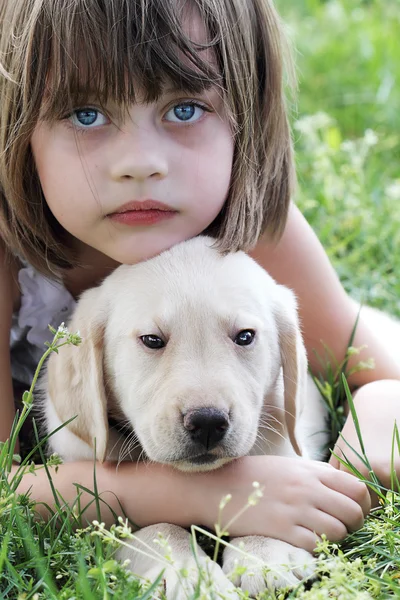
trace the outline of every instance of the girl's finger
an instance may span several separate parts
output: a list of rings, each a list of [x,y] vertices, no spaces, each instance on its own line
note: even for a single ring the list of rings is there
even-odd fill
[[[371,511],[371,498],[367,486],[362,482],[358,480],[355,476],[343,471],[332,469],[332,471],[327,471],[323,470],[321,473],[321,481],[324,485],[332,490],[337,492],[342,495],[351,499],[359,505],[361,506],[364,517]]]
[[[291,538],[291,542],[293,545],[306,550],[312,554],[315,550],[318,542],[322,541],[321,540],[320,536],[313,531],[305,527],[298,525],[293,528],[293,537]]]
[[[317,509],[328,518],[328,523],[331,518],[342,523],[344,528],[349,532],[357,530],[363,525],[365,517],[362,506],[349,497],[334,490],[331,490],[328,496],[324,498],[324,502],[319,504],[316,501],[315,508]],[[315,530],[321,533],[325,533],[328,535],[327,531],[320,530],[318,526]],[[340,536],[343,532],[339,532]]]

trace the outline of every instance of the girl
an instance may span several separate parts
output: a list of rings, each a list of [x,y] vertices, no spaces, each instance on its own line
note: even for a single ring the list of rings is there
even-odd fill
[[[4,0],[1,10],[0,157],[0,333],[1,437],[7,439],[13,418],[15,389],[29,384],[49,322],[56,326],[65,321],[81,291],[97,284],[120,263],[132,264],[151,257],[181,241],[206,231],[217,237],[221,250],[247,249],[279,281],[297,292],[311,368],[318,369],[312,349],[321,350],[322,339],[341,361],[357,315],[310,228],[290,201],[293,181],[292,151],[282,90],[282,38],[277,16],[269,0],[55,0]],[[316,535],[323,533],[336,540],[360,526],[371,504],[367,488],[348,473],[320,463],[271,457],[246,457],[213,473],[188,475],[156,465],[97,466],[97,484],[103,498],[119,513],[118,498],[127,514],[140,526],[164,521],[186,526],[195,521],[213,527],[221,497],[229,490],[234,497],[226,509],[226,519],[245,504],[254,479],[267,486],[261,503],[231,527],[232,535],[256,534],[277,537],[312,551]],[[360,321],[355,344],[368,344],[368,355],[375,357],[376,370],[354,374],[351,384],[360,388],[356,399],[369,459],[384,483],[389,485],[390,439],[394,418],[399,415],[400,371],[365,324]],[[74,482],[92,488],[93,464],[63,464],[52,478],[65,500],[74,501]],[[25,476],[20,486],[40,502],[53,503],[46,476],[41,472]],[[358,448],[352,420],[344,428],[345,438]],[[372,417],[377,400],[384,415],[379,424]]]

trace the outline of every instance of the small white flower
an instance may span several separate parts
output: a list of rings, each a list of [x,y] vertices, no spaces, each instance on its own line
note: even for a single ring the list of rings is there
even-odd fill
[[[364,134],[364,141],[366,145],[370,147],[376,145],[378,141],[378,137],[376,133],[371,129],[367,129]]]
[[[355,152],[356,148],[355,149],[355,144],[353,141],[349,140],[344,140],[341,145],[341,149],[346,152],[351,153]]]
[[[326,4],[326,13],[330,21],[335,22],[344,22],[347,17],[344,7],[341,2],[333,0]]]
[[[65,324],[63,321],[58,328],[57,333],[61,335],[69,335],[69,331],[68,330],[66,326],[65,328]]]
[[[400,179],[396,179],[386,186],[385,191],[386,196],[390,199],[393,200],[399,200],[400,198]]]
[[[230,494],[228,494],[222,498],[220,502],[219,509],[222,510],[223,510],[228,502],[232,499],[232,495]]]
[[[324,112],[320,111],[312,115],[308,115],[303,117],[296,122],[294,126],[297,130],[306,135],[310,135],[316,131],[322,129],[322,130],[332,125],[334,122],[333,118]]]
[[[249,506],[253,506],[257,505],[259,501],[263,496],[263,489],[265,488],[261,488],[259,483],[257,482],[253,482],[253,486],[254,490],[250,495],[248,498],[248,502]]]

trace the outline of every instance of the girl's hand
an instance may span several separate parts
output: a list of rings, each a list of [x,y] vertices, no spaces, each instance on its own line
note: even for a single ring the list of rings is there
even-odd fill
[[[197,504],[199,513],[194,522],[201,523],[211,527],[216,523],[219,503],[222,497],[228,493],[232,493],[232,499],[226,506],[222,513],[221,526],[225,524],[246,505],[249,496],[253,490],[252,483],[257,480],[263,488],[263,496],[256,506],[250,508],[239,518],[229,526],[229,534],[234,537],[250,535],[261,535],[279,539],[312,552],[316,545],[316,539],[324,533],[332,541],[343,539],[348,533],[361,527],[370,509],[370,497],[366,486],[350,474],[340,471],[325,463],[315,461],[274,456],[250,456],[237,460],[219,470],[187,477],[189,481],[197,480],[198,495]]]
[[[382,380],[367,384],[358,390],[354,397],[354,403],[361,432],[365,452],[373,470],[383,486],[389,489],[391,485],[391,462],[393,433],[395,425],[400,426],[400,381],[394,380]],[[354,422],[350,413],[342,431],[342,436],[338,439],[334,451],[341,458],[344,454],[348,459],[364,476],[368,477],[368,469],[350,448],[349,445],[360,454],[362,454]],[[396,441],[394,447],[394,469],[398,477],[400,477],[400,458]],[[336,457],[332,456],[330,463],[338,469],[346,471],[346,467],[340,463]],[[377,496],[371,491],[372,504],[377,506]]]

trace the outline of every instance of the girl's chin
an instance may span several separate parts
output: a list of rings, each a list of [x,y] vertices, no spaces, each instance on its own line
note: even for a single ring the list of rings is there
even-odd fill
[[[168,250],[172,247],[187,240],[195,236],[185,237],[187,238],[181,236],[178,238],[162,240],[157,240],[157,243],[150,243],[146,244],[142,241],[134,244],[133,248],[125,248],[120,252],[116,252],[112,255],[115,260],[122,264],[131,264],[131,265],[148,260],[157,256],[163,252]]]

